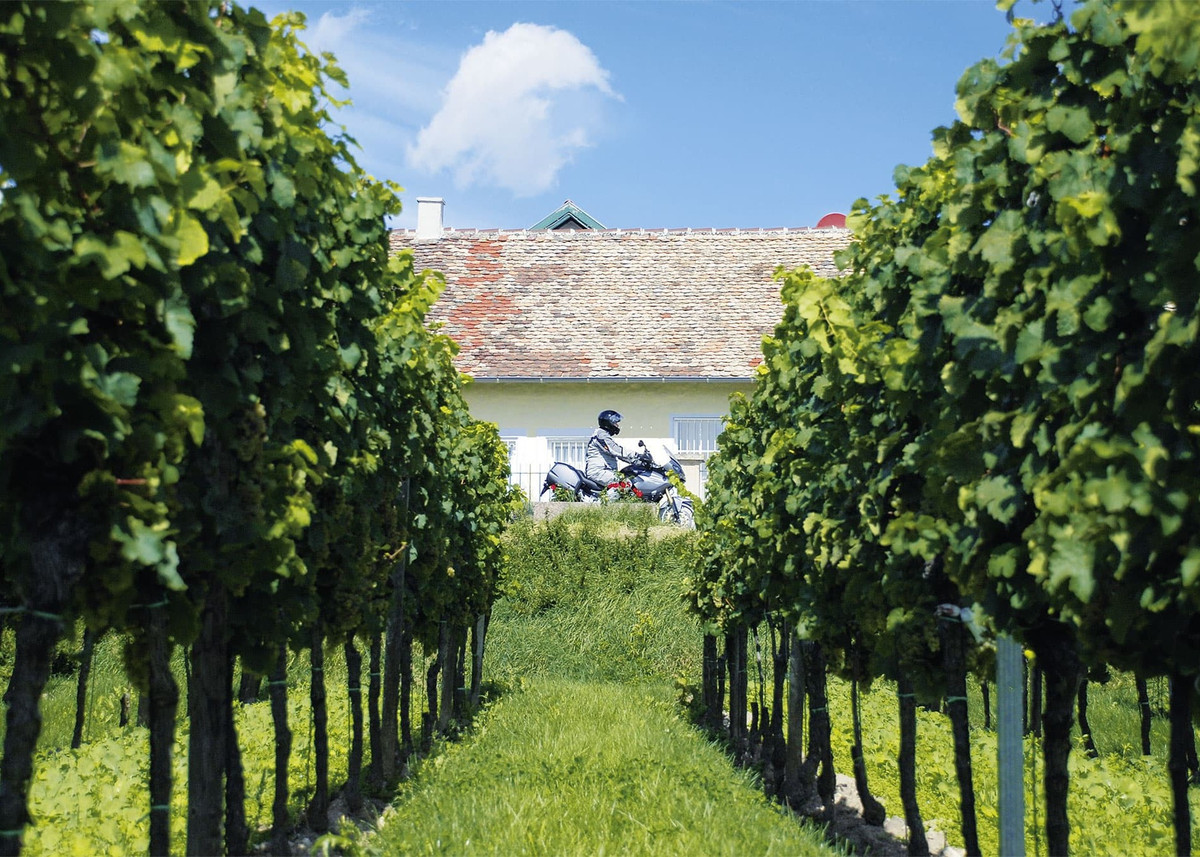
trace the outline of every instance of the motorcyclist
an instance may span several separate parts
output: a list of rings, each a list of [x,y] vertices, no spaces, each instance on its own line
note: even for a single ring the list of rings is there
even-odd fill
[[[588,441],[585,466],[585,472],[588,477],[606,486],[619,481],[617,473],[619,466],[618,462],[631,462],[637,459],[637,454],[625,452],[615,438],[620,432],[621,413],[611,409],[605,409],[598,414],[598,427],[593,433]]]

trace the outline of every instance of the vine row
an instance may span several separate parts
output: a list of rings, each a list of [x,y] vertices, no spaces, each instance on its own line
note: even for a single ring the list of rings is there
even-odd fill
[[[897,168],[895,198],[856,202],[848,221],[856,240],[839,257],[843,275],[825,280],[803,270],[780,272],[785,317],[765,346],[753,396],[736,400],[710,469],[709,511],[690,599],[713,635],[706,647],[706,695],[712,720],[720,720],[717,636],[724,637],[732,740],[745,742],[745,632],[765,621],[771,629],[777,666],[809,693],[810,753],[779,736],[777,792],[797,802],[815,788],[829,803],[829,781],[815,780],[827,728],[820,687],[827,668],[859,684],[886,677],[899,687],[901,786],[909,830],[917,840],[923,830],[913,787],[914,703],[944,700],[954,726],[966,850],[978,854],[966,719],[965,675],[989,670],[996,635],[1007,634],[1032,652],[1044,676],[1045,836],[1051,854],[1068,854],[1067,769],[1073,706],[1086,671],[1108,664],[1141,677],[1170,676],[1173,737],[1170,760],[1178,853],[1191,853],[1185,753],[1200,661],[1200,396],[1195,369],[1200,353],[1200,221],[1195,179],[1200,171],[1199,10],[1188,2],[1137,3],[1089,0],[1048,25],[1017,18],[1003,61],[984,60],[965,72],[957,87],[958,122],[933,131],[933,154],[923,166]]]
[[[317,781],[309,818],[320,824],[329,795],[322,656],[326,645],[345,645],[353,701],[363,686],[357,640],[369,641],[371,756],[374,776],[390,781],[414,745],[408,713],[413,641],[441,654],[428,680],[438,682],[437,726],[445,730],[479,693],[479,663],[500,562],[499,535],[512,511],[505,450],[494,426],[470,418],[449,339],[423,323],[443,284],[436,274],[415,271],[409,254],[388,257],[385,219],[399,211],[396,186],[367,177],[354,161],[354,143],[334,121],[332,83],[347,85],[331,57],[315,57],[300,43],[301,15],[267,21],[259,11],[216,1],[190,4],[17,2],[0,8],[0,295],[0,598],[17,634],[0,779],[0,853],[19,853],[40,716],[38,708],[55,643],[72,622],[128,635],[127,667],[145,697],[150,733],[150,852],[169,854],[173,746],[181,690],[170,668],[172,651],[184,647],[189,668],[188,854],[246,853],[247,837],[232,715],[234,670],[268,683],[276,729],[275,838],[286,837],[290,730],[283,667],[289,650],[311,650]],[[352,792],[361,771],[363,705],[355,706]],[[474,634],[474,686],[461,693],[469,632]]]

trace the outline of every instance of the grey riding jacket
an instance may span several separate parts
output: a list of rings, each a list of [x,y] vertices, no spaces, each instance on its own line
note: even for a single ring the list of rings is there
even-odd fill
[[[602,428],[597,428],[588,441],[586,457],[585,472],[588,477],[606,485],[616,480],[616,472],[620,465],[618,461],[629,461],[622,448],[608,431]]]

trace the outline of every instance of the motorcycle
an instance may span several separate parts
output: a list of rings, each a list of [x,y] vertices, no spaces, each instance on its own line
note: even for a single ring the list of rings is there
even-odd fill
[[[618,471],[624,482],[606,485],[589,478],[579,469],[565,462],[555,462],[548,471],[539,498],[554,489],[569,491],[575,501],[587,503],[600,503],[608,496],[614,496],[624,484],[640,500],[657,504],[659,520],[689,529],[695,529],[694,507],[691,499],[681,495],[668,474],[674,473],[681,481],[684,477],[683,468],[676,459],[668,454],[666,464],[658,464],[648,450],[643,441],[639,441],[640,452]]]

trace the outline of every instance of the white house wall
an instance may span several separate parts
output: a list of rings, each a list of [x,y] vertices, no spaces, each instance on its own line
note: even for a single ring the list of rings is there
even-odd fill
[[[727,416],[729,397],[735,392],[749,393],[752,389],[750,382],[658,381],[545,381],[475,380],[466,387],[466,398],[473,418],[496,423],[503,438],[511,442],[514,482],[523,486],[531,499],[537,499],[546,470],[553,463],[547,440],[551,438],[588,437],[596,426],[597,414],[608,407],[617,410],[623,415],[620,443],[632,448],[638,440],[672,444],[672,418]],[[689,489],[702,496],[703,456],[679,456]]]

